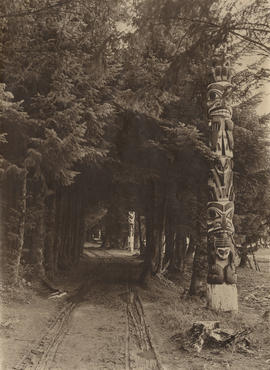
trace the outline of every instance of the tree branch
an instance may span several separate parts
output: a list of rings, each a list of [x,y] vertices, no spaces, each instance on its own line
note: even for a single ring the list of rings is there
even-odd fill
[[[16,13],[14,13],[0,14],[0,19],[4,18],[17,17],[22,17],[30,15],[35,14],[41,13],[45,11],[50,10],[57,7],[61,7],[68,4],[69,3],[70,3],[74,0],[62,0],[57,3],[38,9],[34,10],[31,11],[29,8],[29,10]]]
[[[241,39],[243,39],[257,46],[261,49],[265,51],[270,54],[270,48],[265,45],[261,42],[255,40],[247,36],[239,34],[239,33],[232,30],[229,31],[229,32],[237,37]]]
[[[246,36],[234,31],[236,29],[240,31],[241,29],[246,30],[245,28],[234,27],[232,28],[227,28],[227,32],[232,34],[239,38],[244,39],[244,40],[257,46],[264,51],[265,51],[270,54],[270,48],[261,42],[255,40],[247,36]],[[208,26],[212,28],[223,29],[221,28],[225,25],[221,23],[221,25],[210,22],[197,19],[193,19],[182,17],[177,17],[177,20],[185,21],[194,23],[203,24]],[[259,31],[262,32],[269,32],[270,35],[270,31],[261,30]]]

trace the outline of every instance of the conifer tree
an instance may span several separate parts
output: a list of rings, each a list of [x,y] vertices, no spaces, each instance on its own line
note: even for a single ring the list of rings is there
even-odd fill
[[[27,153],[27,144],[29,132],[32,124],[28,116],[22,109],[21,104],[13,101],[13,95],[6,90],[5,84],[0,83],[0,118],[1,150],[0,154],[1,166],[0,175],[1,187],[0,200],[1,228],[0,232],[1,244],[1,267],[3,282],[17,285],[19,277],[19,270],[24,239],[25,218],[26,204],[26,185],[27,165],[26,161]]]

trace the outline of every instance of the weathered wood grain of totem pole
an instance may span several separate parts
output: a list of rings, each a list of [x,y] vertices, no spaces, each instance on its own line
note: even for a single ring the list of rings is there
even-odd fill
[[[226,47],[220,47],[216,51],[212,60],[211,73],[211,79],[207,89],[207,104],[209,123],[209,144],[212,151],[218,156],[214,166],[210,171],[208,183],[209,189],[209,197],[207,207],[208,261],[209,265],[207,281],[207,294],[209,307],[218,310],[238,310],[237,297],[234,246],[233,240],[234,234],[233,218],[234,210],[233,169],[233,151],[234,147],[231,96],[232,87],[231,82],[231,69],[230,56],[227,51]]]

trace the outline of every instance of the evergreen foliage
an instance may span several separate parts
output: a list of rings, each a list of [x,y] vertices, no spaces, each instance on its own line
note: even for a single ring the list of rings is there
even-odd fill
[[[206,99],[210,60],[216,47],[230,39],[232,59],[239,69],[234,75],[235,171],[236,211],[235,222],[239,240],[251,242],[268,237],[269,218],[269,152],[263,136],[269,131],[269,115],[259,116],[254,108],[260,101],[257,91],[269,77],[269,71],[264,67],[265,56],[269,54],[269,21],[264,0],[255,0],[239,8],[236,2],[204,1],[142,0],[134,2],[95,0],[88,1],[68,0],[59,2],[34,0],[14,1],[3,0],[0,9],[1,66],[0,64],[1,154],[2,216],[4,220],[1,234],[4,240],[2,250],[13,269],[12,281],[17,283],[23,248],[23,260],[33,265],[35,276],[41,279],[53,278],[62,269],[68,269],[79,260],[84,241],[85,227],[89,228],[106,214],[103,220],[106,245],[125,245],[127,234],[127,212],[132,209],[142,218],[146,241],[143,277],[160,272],[168,267],[172,270],[182,269],[186,248],[185,242],[187,235],[197,247],[193,271],[198,272],[205,261],[205,214],[207,191],[208,167],[215,159],[208,146]],[[260,53],[260,58],[248,66],[241,68],[242,56]],[[93,210],[101,216],[92,218]],[[11,191],[17,194],[12,200]]]

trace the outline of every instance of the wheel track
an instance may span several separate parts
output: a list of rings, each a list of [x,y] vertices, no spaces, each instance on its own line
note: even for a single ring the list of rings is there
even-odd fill
[[[70,296],[66,300],[62,307],[50,324],[44,335],[36,341],[36,343],[30,348],[17,365],[12,368],[15,370],[46,370],[50,369],[58,348],[65,336],[68,329],[69,320],[72,313],[78,304],[81,302],[84,295],[88,290],[89,280],[94,273],[92,272],[85,277],[85,282],[79,286],[75,292]]]
[[[162,370],[163,368],[158,355],[154,348],[149,328],[146,322],[143,306],[141,299],[135,287],[132,287],[128,282],[127,318],[128,332],[129,332],[127,340],[130,343],[135,336],[135,341],[137,345],[137,349],[132,351],[129,345],[128,348],[128,353],[126,353],[127,360],[126,363],[126,370],[135,369]]]
[[[128,270],[127,275],[126,329],[126,333],[125,366],[126,370],[138,369],[143,370],[162,370],[163,368],[152,343],[151,336],[146,321],[142,301],[135,287],[131,285],[130,272]],[[59,346],[62,342],[67,332],[70,317],[77,305],[81,302],[81,298],[87,290],[88,286],[88,278],[87,281],[79,287],[76,293],[65,302],[62,308],[51,323],[45,334],[38,340],[13,369],[16,370],[46,370],[50,369],[56,355]],[[112,254],[106,251],[102,256],[97,253],[93,253],[98,261],[112,259],[126,263],[126,259],[122,257],[116,257]]]
[[[125,366],[126,370],[130,370],[134,369],[141,370],[163,370],[163,367],[158,355],[153,345],[150,330],[146,322],[142,300],[141,299],[136,288],[131,283],[130,269],[129,271],[128,269],[126,278],[127,282],[127,294],[126,317],[126,331]],[[102,250],[102,256],[98,253],[93,252],[98,258],[111,259],[117,259],[117,261],[122,261],[124,265],[128,261],[123,257],[115,256],[107,250]],[[136,350],[131,348],[134,341],[135,338],[136,346]]]
[[[130,269],[126,276],[127,284],[127,295],[126,318],[126,355],[125,364],[126,370],[130,370],[134,369],[141,370],[164,370],[158,354],[154,348],[149,326],[147,325],[142,301],[137,290],[131,283]],[[105,259],[116,258],[114,255],[107,251],[103,251]],[[134,351],[131,347],[133,337],[135,340],[137,349]],[[117,261],[122,260],[123,263],[127,263],[126,259],[118,256]]]
[[[60,343],[60,340],[65,334],[64,328],[68,325],[69,318],[76,305],[74,302],[67,302],[50,325],[46,332],[27,353],[17,365],[12,369],[17,370],[27,370],[34,369],[39,370],[48,369],[50,363],[53,359]]]

